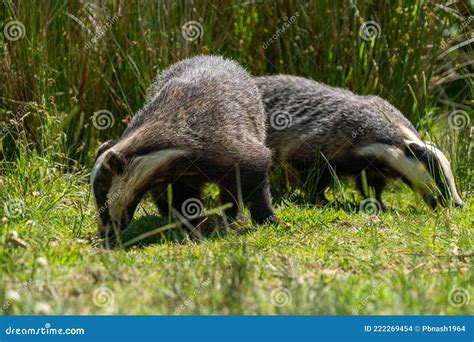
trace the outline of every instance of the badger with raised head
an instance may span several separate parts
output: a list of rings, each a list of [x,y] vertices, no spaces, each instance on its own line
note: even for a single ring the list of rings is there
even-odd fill
[[[104,143],[97,152],[95,165],[91,174],[91,184],[98,212],[99,234],[106,237],[112,228],[122,229],[128,225],[140,201],[146,192],[150,191],[162,214],[166,214],[169,208],[166,191],[168,184],[172,184],[172,208],[187,218],[185,205],[189,200],[199,202],[201,189],[204,183],[217,183],[220,187],[220,195],[223,202],[234,204],[227,214],[235,219],[240,213],[239,202],[248,204],[252,219],[257,223],[277,222],[271,203],[268,179],[268,171],[271,160],[271,152],[265,145],[266,132],[265,113],[259,92],[252,77],[236,62],[216,56],[197,56],[174,64],[162,73],[151,88],[145,105],[133,118],[124,133],[118,140]]]
[[[359,96],[347,90],[326,85],[301,77],[286,75],[255,77],[258,88],[261,92],[268,119],[267,144],[273,150],[276,161],[287,163],[296,174],[295,178],[305,184],[311,179],[316,181],[316,201],[327,202],[324,196],[324,191],[330,184],[334,172],[338,175],[355,177],[356,183],[364,197],[369,197],[368,188],[374,190],[376,199],[384,209],[381,194],[389,179],[400,178],[412,188],[418,192],[430,207],[452,204],[460,207],[463,203],[457,192],[450,164],[444,154],[431,143],[422,141],[418,133],[411,123],[391,104],[377,96]],[[364,186],[362,171],[366,173],[367,186]],[[318,172],[317,176],[311,175],[314,170]]]

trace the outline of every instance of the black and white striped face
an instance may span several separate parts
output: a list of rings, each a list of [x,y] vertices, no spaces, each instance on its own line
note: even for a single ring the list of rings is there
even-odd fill
[[[358,150],[358,154],[367,158],[373,158],[384,164],[390,169],[395,171],[408,184],[421,195],[424,201],[433,209],[439,204],[443,206],[462,206],[463,203],[458,194],[455,185],[454,179],[449,162],[442,152],[431,144],[423,142],[419,140],[405,140],[406,149],[402,149],[398,147],[380,143],[371,144],[363,147]]]
[[[96,162],[91,174],[91,186],[98,212],[97,216],[100,236],[108,236],[109,232],[120,231],[128,226],[139,203],[145,193],[153,184],[163,181],[163,175],[172,163],[186,154],[180,150],[170,149],[151,152],[147,154],[125,158],[120,151],[122,145],[127,145],[127,142],[121,142],[116,145],[107,146],[107,148],[99,147]]]
[[[431,181],[435,189],[430,193],[422,193],[426,203],[434,209],[438,204],[445,207],[448,206],[463,206],[463,202],[458,193],[455,184],[454,178],[449,161],[446,157],[439,149],[429,142],[405,141],[407,145],[407,157],[413,159],[422,164],[430,176]]]
[[[105,236],[115,228],[120,230],[128,225],[130,216],[129,212],[136,209],[121,199],[129,196],[124,193],[126,189],[118,184],[123,184],[124,173],[126,166],[126,161],[121,155],[112,149],[113,143],[107,142],[100,147],[97,153],[96,162],[91,173],[91,185],[97,211],[98,231],[100,236]]]

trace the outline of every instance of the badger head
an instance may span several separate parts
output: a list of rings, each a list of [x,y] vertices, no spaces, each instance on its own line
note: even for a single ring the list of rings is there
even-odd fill
[[[438,204],[445,207],[453,205],[456,206],[463,206],[463,202],[458,193],[455,184],[454,178],[449,161],[443,153],[435,146],[429,142],[404,140],[407,147],[406,152],[407,157],[422,165],[424,170],[429,175],[429,179],[423,184],[419,184],[416,186],[422,195],[423,199],[433,210]]]
[[[130,147],[130,142],[124,141],[117,143],[109,141],[100,146],[97,152],[95,164],[91,173],[90,181],[97,211],[98,231],[100,237],[117,236],[118,232],[128,226],[139,203],[145,193],[155,184],[163,180],[160,176],[179,156],[183,156],[184,152],[172,149],[153,151],[140,155],[137,150]]]
[[[127,168],[127,158],[120,152],[113,149],[115,142],[109,141],[100,146],[96,154],[96,159],[94,167],[91,173],[91,185],[97,211],[98,232],[101,237],[108,236],[110,233],[119,231],[128,225],[138,203],[130,198],[131,194],[124,186],[126,176],[125,172]]]

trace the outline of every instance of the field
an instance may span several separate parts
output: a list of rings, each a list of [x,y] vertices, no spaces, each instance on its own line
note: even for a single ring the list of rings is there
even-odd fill
[[[472,99],[472,9],[466,1],[443,5],[427,1],[267,1],[129,2],[125,1],[45,2],[29,0],[0,3],[1,44],[0,87],[0,193],[2,222],[0,228],[0,303],[3,314],[346,314],[472,314],[474,238]],[[450,159],[464,207],[431,210],[407,187],[398,182],[390,185],[384,195],[392,210],[376,213],[361,210],[361,198],[350,181],[341,178],[328,193],[334,203],[323,207],[308,206],[298,194],[273,183],[274,203],[281,225],[256,225],[248,221],[230,226],[223,224],[215,186],[208,186],[205,199],[208,229],[199,236],[185,234],[183,228],[172,219],[161,217],[147,197],[123,237],[123,246],[107,250],[96,236],[95,210],[88,183],[95,150],[102,141],[119,137],[133,113],[143,105],[145,92],[157,72],[176,61],[199,53],[220,54],[237,60],[255,75],[282,73],[297,74],[365,94],[378,94],[393,103],[413,122],[424,139],[434,141]],[[363,30],[370,21],[371,30]]]

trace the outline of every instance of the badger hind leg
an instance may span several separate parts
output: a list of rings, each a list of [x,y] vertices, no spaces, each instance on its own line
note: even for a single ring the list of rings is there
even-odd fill
[[[371,188],[374,190],[375,198],[378,202],[384,211],[388,209],[384,202],[382,200],[382,193],[387,183],[386,178],[378,173],[378,171],[366,170],[367,190],[364,186],[363,182],[362,173],[356,176],[355,181],[356,179],[356,185],[359,191],[364,198],[364,199],[371,198],[370,190]]]

